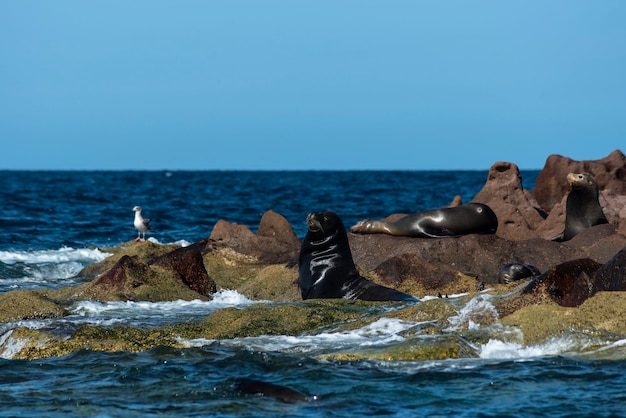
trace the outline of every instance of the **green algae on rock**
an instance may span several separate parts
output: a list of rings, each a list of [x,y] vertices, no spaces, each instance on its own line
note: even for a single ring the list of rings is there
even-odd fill
[[[146,263],[155,258],[163,255],[180,247],[180,245],[174,244],[158,244],[148,241],[129,241],[110,248],[101,248],[101,251],[112,254],[100,262],[88,265],[81,270],[76,276],[88,279],[92,279],[96,278],[110,269],[125,255],[130,256],[137,256],[141,260]]]
[[[63,307],[47,298],[39,292],[28,290],[15,290],[0,295],[0,322],[7,322],[28,319],[60,318],[69,314]]]
[[[626,292],[599,292],[578,307],[563,307],[553,303],[549,304],[529,305],[522,308],[501,319],[502,324],[519,328],[523,334],[525,344],[534,344],[542,342],[552,337],[559,336],[568,331],[577,331],[590,334],[604,332],[612,334],[617,338],[626,338]]]

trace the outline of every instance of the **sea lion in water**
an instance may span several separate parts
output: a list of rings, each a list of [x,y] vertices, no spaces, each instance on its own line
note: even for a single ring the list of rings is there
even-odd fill
[[[535,267],[533,265],[517,263],[510,263],[502,266],[499,271],[498,282],[506,284],[516,281],[540,275],[540,271]]]
[[[568,173],[567,180],[570,186],[570,190],[566,202],[566,212],[565,227],[563,233],[553,239],[560,242],[569,240],[579,233],[593,226],[608,223],[599,201],[599,188],[597,183],[591,174],[587,173]]]
[[[376,284],[359,275],[353,260],[346,231],[343,223],[337,214],[331,211],[312,213],[307,216],[308,231],[302,243],[299,259],[299,284],[303,300],[318,298],[335,298],[354,299],[370,301],[418,301],[418,299],[397,290]]]
[[[286,403],[295,403],[306,402],[310,400],[317,400],[317,395],[310,398],[300,392],[285,386],[278,385],[258,380],[246,378],[238,378],[233,385],[234,389],[242,393],[253,394],[258,394],[269,397],[273,397]]]
[[[429,238],[456,237],[464,235],[477,233],[482,234],[492,234],[496,232],[498,225],[497,217],[489,206],[479,203],[469,203],[460,206],[448,207],[411,214],[394,221],[363,220],[350,228],[351,232],[366,234],[371,233],[384,233],[397,236],[418,237]]]

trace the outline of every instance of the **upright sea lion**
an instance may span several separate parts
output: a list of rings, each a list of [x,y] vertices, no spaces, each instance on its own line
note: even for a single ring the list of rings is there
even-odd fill
[[[456,237],[464,235],[477,233],[482,234],[491,234],[496,232],[498,225],[497,217],[489,206],[479,203],[470,203],[453,207],[448,207],[411,214],[392,222],[372,220],[363,220],[350,228],[351,232],[367,234],[368,233],[384,233],[397,236],[420,237],[426,238],[431,237],[439,238],[444,237]]]
[[[337,214],[331,211],[312,213],[307,216],[308,231],[302,243],[299,259],[299,284],[303,300],[318,298],[333,298],[356,299],[370,301],[418,301],[418,299],[397,290],[376,284],[359,275],[353,260],[346,231],[343,223]]]
[[[565,227],[563,232],[553,240],[561,242],[570,240],[579,233],[593,226],[608,223],[599,201],[599,188],[597,183],[591,174],[587,173],[568,173],[567,178],[570,188],[566,203],[566,212]]]

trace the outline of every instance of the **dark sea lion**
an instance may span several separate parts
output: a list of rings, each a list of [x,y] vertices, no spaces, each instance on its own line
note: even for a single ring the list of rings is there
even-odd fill
[[[579,233],[593,226],[608,223],[599,201],[599,188],[597,182],[590,173],[568,173],[567,180],[570,186],[570,190],[566,202],[566,214],[565,227],[563,233],[553,239],[560,242],[569,240]]]
[[[527,264],[515,263],[510,263],[502,266],[499,271],[498,282],[506,284],[516,281],[540,275],[541,273],[537,268],[532,265]]]
[[[420,237],[427,238],[456,237],[469,234],[492,234],[496,232],[498,225],[497,217],[489,206],[479,203],[471,203],[458,206],[448,207],[411,214],[392,222],[372,220],[363,220],[350,228],[351,232],[366,234],[371,233],[383,233],[397,236]]]
[[[258,394],[269,397],[273,397],[286,403],[294,403],[307,402],[311,400],[316,400],[317,396],[310,397],[310,398],[300,392],[285,386],[278,385],[258,380],[246,378],[238,378],[233,385],[234,389],[242,393],[251,394]]]
[[[418,299],[397,290],[376,284],[359,275],[353,260],[345,227],[338,215],[331,211],[312,213],[307,216],[308,231],[302,243],[299,259],[299,284],[303,300],[319,298],[335,298],[354,299],[370,301],[418,301]]]

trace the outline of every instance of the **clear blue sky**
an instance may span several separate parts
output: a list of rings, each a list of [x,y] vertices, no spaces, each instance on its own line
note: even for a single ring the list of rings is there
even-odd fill
[[[510,161],[525,169],[542,168],[547,156],[555,153],[578,159],[600,159],[616,149],[626,150],[626,0],[578,1],[363,1],[236,1],[127,1],[1,0],[0,9],[0,169],[488,169],[495,161]]]

